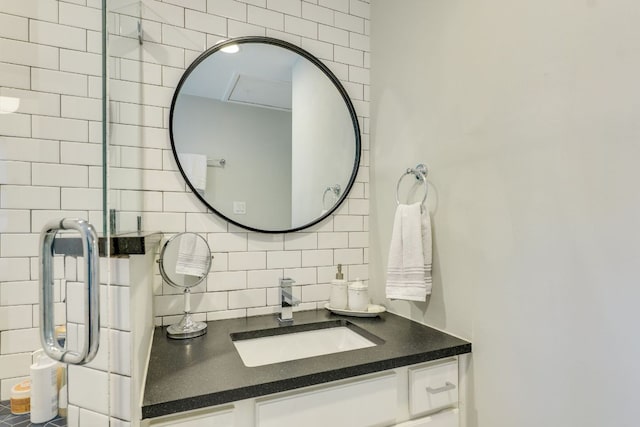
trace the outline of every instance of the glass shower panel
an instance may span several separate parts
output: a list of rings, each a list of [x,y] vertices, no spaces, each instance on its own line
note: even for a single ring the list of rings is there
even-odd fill
[[[65,218],[80,218],[94,225],[104,243],[109,237],[107,216],[108,204],[106,127],[106,1],[89,0],[78,2],[48,0],[44,1],[0,1],[0,425],[15,425],[30,419],[30,414],[14,415],[8,402],[13,387],[30,378],[34,352],[41,348],[40,251],[40,232],[48,222]],[[92,426],[121,425],[127,415],[119,399],[112,399],[121,382],[122,362],[119,357],[126,342],[120,337],[121,327],[114,318],[123,295],[111,282],[113,264],[108,245],[103,247],[100,259],[100,347],[94,360],[83,366],[66,366],[66,374],[58,374],[59,399],[68,402],[65,420],[69,425]],[[57,341],[70,350],[82,347],[84,320],[82,302],[86,294],[83,283],[86,270],[82,253],[75,244],[81,240],[76,232],[64,231],[56,234],[52,251],[52,288],[53,312]]]

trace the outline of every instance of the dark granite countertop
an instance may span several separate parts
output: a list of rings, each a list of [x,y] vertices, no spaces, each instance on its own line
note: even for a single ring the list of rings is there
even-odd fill
[[[109,240],[111,256],[122,256],[129,255],[144,254],[162,239],[163,233],[159,232],[129,232],[127,233],[119,233],[111,236]],[[54,245],[54,250],[55,254],[64,255],[83,255],[82,242],[80,238],[72,237],[55,238]],[[103,236],[99,236],[99,242],[98,244],[100,256],[105,256],[105,251],[107,239]]]
[[[174,340],[166,338],[165,327],[156,328],[153,340],[142,408],[142,418],[149,418],[201,408],[376,372],[471,352],[471,343],[418,323],[390,313],[383,313],[380,317],[370,318],[345,317],[336,315],[325,310],[294,312],[295,325],[314,323],[338,319],[345,319],[382,339],[384,343],[373,347],[249,368],[245,367],[231,340],[230,334],[279,327],[276,317],[271,315],[208,322],[208,333],[200,337],[184,340]]]

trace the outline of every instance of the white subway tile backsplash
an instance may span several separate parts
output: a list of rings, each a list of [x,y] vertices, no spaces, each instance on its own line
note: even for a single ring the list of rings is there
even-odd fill
[[[32,118],[32,135],[36,138],[46,139],[63,140],[88,142],[88,122],[83,120],[70,119],[44,116],[34,116]]]
[[[9,354],[21,353],[34,351],[40,347],[39,330],[38,328],[31,328],[27,329],[17,329],[2,331],[0,333],[0,354],[4,355]]]
[[[322,232],[318,234],[318,248],[321,249],[348,248],[348,232]]]
[[[350,65],[362,67],[363,65],[363,60],[364,56],[362,51],[345,47],[339,46],[335,46],[334,51],[334,60],[337,62],[344,63]],[[352,100],[354,103],[355,105],[355,100]]]
[[[2,3],[2,10],[4,13],[53,22],[57,22],[58,18],[58,0],[38,0],[37,2],[25,1],[6,1]]]
[[[102,148],[100,144],[86,143],[81,143],[62,141],[60,144],[60,161],[65,164],[86,165],[91,165],[98,166],[102,164]]]
[[[328,43],[317,40],[305,38],[301,38],[301,47],[320,59],[333,60],[333,45],[330,43]]]
[[[369,243],[368,237],[370,233],[366,232],[349,232],[349,248],[363,248],[368,247]]]
[[[2,52],[2,61],[15,64],[53,69],[57,69],[59,64],[58,53],[58,48],[14,40],[0,38],[0,52]]]
[[[285,15],[285,27],[284,31],[288,33],[296,34],[301,36],[313,39],[318,39],[318,24],[314,22],[288,15]]]
[[[121,145],[142,147],[151,148],[164,148],[169,142],[169,138],[165,129],[126,125],[122,124],[110,124],[111,133],[110,142],[115,145]],[[120,188],[116,186],[115,188]]]
[[[86,367],[73,365],[68,365],[68,380],[69,404],[75,405],[102,413],[108,413],[109,401],[104,398],[109,392],[109,379],[107,373]],[[95,424],[84,424],[81,418],[81,425],[97,425]]]
[[[248,6],[248,22],[252,24],[260,25],[265,27],[275,29],[280,31],[284,30],[284,17],[283,13],[271,10],[265,9],[260,7]]]
[[[347,13],[349,12],[349,0],[318,0],[318,4],[325,7],[341,11]]]
[[[266,252],[233,252],[229,253],[228,262],[228,268],[230,271],[245,270],[258,270],[266,268]]]
[[[330,294],[330,285],[326,284],[319,284],[315,285],[311,285],[303,286],[301,290],[302,292],[302,302],[321,301],[328,301]]]
[[[58,209],[60,206],[60,189],[55,187],[37,187],[21,186],[3,185],[0,189],[0,208],[17,209]]]
[[[27,137],[31,136],[31,115],[14,113],[12,114],[0,114],[0,134],[4,136],[23,137]]]
[[[351,199],[349,202],[349,208],[348,210],[350,215],[369,215],[369,205],[368,200],[364,199]]]
[[[297,233],[290,233],[285,235],[284,246],[285,250],[315,249],[318,247],[317,240],[317,233],[295,232]]]
[[[349,47],[360,50],[364,52],[370,52],[370,40],[369,36],[351,32],[350,35],[350,43]]]
[[[302,258],[301,263],[302,267],[319,266],[325,266],[333,264],[333,251],[326,249],[324,250],[308,250],[302,251]]]
[[[210,14],[222,16],[240,21],[246,21],[246,13],[247,5],[239,1],[229,0],[207,0],[207,12]]]
[[[348,80],[352,82],[361,83],[366,85],[370,85],[370,73],[368,68],[359,67],[350,65],[348,71]],[[363,128],[363,133],[368,133],[368,129]]]
[[[185,214],[183,213],[146,212],[142,212],[142,222],[144,230],[151,231],[161,231],[167,233],[176,233],[185,231]]]
[[[84,51],[86,50],[86,34],[85,30],[49,22],[32,20],[29,27],[29,40],[33,43]]]
[[[248,251],[261,251],[280,250],[280,251],[284,249],[284,236],[285,235],[281,234],[248,233]]]
[[[348,264],[363,264],[363,249],[336,249],[334,253],[334,263],[347,265]]]
[[[302,2],[302,18],[332,26],[334,23],[334,11],[331,9],[315,5],[307,2]]]
[[[184,192],[180,193],[176,192],[163,192],[163,211],[168,212],[202,212],[206,210],[201,201],[194,195],[190,192],[186,193]]]
[[[85,209],[98,210],[102,209],[102,190],[95,188],[61,188],[61,209]]]
[[[213,233],[208,236],[208,244],[213,252],[230,252],[247,251],[247,232],[243,233]]]
[[[207,279],[207,291],[212,292],[243,289],[247,289],[247,273],[243,271],[233,272],[228,272],[223,271],[217,272],[210,273]]]
[[[284,277],[288,277],[294,279],[296,286],[311,284],[317,283],[317,272],[315,268],[293,268],[289,269],[284,269]]]
[[[274,287],[279,286],[279,279],[283,277],[283,270],[277,269],[273,269],[269,270],[260,270],[248,271],[247,276],[247,288],[255,288]]]
[[[163,110],[161,107],[151,106],[129,103],[119,103],[119,122],[126,124],[150,127],[163,127]]]
[[[215,292],[213,293],[196,293],[192,294],[191,300],[192,312],[209,312],[227,310],[227,296],[225,292]],[[177,298],[182,300],[182,297]]]
[[[230,291],[228,296],[229,300],[229,309],[233,309],[253,307],[260,307],[266,304],[266,289],[246,289],[248,290]]]
[[[358,0],[350,0],[349,5],[349,14],[354,15],[364,18],[368,20],[370,17],[370,7],[369,3],[364,1]]]
[[[16,306],[8,306],[4,307],[0,306],[0,330],[17,329],[32,328],[32,305],[18,305]]]
[[[274,268],[293,268],[301,266],[301,251],[271,251],[267,253],[267,268],[271,269]]]
[[[210,213],[186,213],[186,231],[205,233],[205,232],[218,233],[227,232],[227,223],[217,216]],[[209,245],[211,245],[211,241],[209,241]]]
[[[265,28],[260,26],[237,21],[230,19],[228,21],[228,35],[231,39],[232,37],[249,36],[265,36],[266,32]]]
[[[1,13],[0,14],[0,37],[21,40],[25,41],[28,40],[28,32],[29,24],[28,19],[23,17]]]
[[[71,217],[87,219],[87,211],[71,210],[32,210],[31,217],[31,224],[32,232],[39,232],[44,226],[47,223],[51,220],[56,218]],[[34,277],[37,277],[37,270]],[[35,188],[43,188],[41,187],[32,187]]]
[[[364,33],[364,20],[362,18],[344,13],[336,12],[335,19],[335,26],[346,30],[358,33]]]
[[[149,84],[162,85],[162,66],[157,64],[127,59],[119,59],[119,79],[124,80],[138,82],[144,82]]]
[[[198,12],[193,10],[185,10],[185,27],[189,29],[199,31],[206,34],[211,34],[226,35],[227,31],[227,21],[225,18],[205,13]]]
[[[267,7],[268,9],[284,13],[290,15],[301,16],[302,12],[302,0],[267,0]]]
[[[39,254],[39,234],[16,234],[12,233],[2,235],[0,241],[0,256],[5,257],[23,257],[30,256],[37,257]]]
[[[168,3],[186,8],[185,13],[190,9],[194,9],[200,11],[205,12],[207,7],[206,0],[162,0],[166,3]]]
[[[180,7],[154,0],[145,0],[144,7],[141,7],[141,15],[143,19],[145,19],[162,23],[167,23],[171,25],[184,26],[184,9]]]
[[[31,356],[29,353],[20,353],[18,354],[0,355],[0,378],[8,378],[22,376],[27,376],[30,374]]]
[[[42,92],[29,91],[20,89],[0,88],[0,95],[4,96],[13,97],[20,99],[20,105],[18,111],[20,113],[56,116],[60,116],[60,95]]]
[[[5,184],[28,185],[31,183],[31,163],[26,162],[4,161],[0,161],[0,184]]]
[[[85,74],[93,76],[100,76],[102,68],[101,58],[101,54],[64,49],[60,49],[60,70],[65,71],[82,74]]]
[[[334,218],[334,231],[363,231],[363,216],[336,215]]]
[[[67,3],[61,2],[59,8],[59,23],[67,26],[76,27],[97,31],[101,31],[102,18],[102,14],[100,9],[89,8]]]
[[[30,211],[26,210],[16,210],[2,209],[0,212],[0,233],[14,233],[29,232],[31,231],[30,224]]]
[[[86,166],[43,163],[33,163],[33,185],[38,186],[43,186],[47,185],[65,187],[88,187],[88,169]]]
[[[165,107],[171,105],[171,101],[173,94],[173,89],[154,85],[144,84],[140,84],[133,82],[118,80],[112,80],[110,83],[110,93],[112,101],[116,101],[125,102],[143,105],[151,105],[161,107]],[[180,51],[180,64],[184,63],[184,55]]]
[[[182,27],[177,27],[165,24],[162,24],[162,44],[194,50],[201,51],[206,50],[206,35],[202,32],[186,29]]]
[[[28,89],[30,86],[30,68],[25,66],[10,64],[11,63],[0,62],[0,86],[11,88],[21,88]],[[1,60],[5,61],[4,54]]]

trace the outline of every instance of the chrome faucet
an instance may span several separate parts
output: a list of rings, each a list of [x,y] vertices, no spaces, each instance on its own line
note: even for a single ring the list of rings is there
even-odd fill
[[[281,278],[279,281],[280,289],[279,287],[281,306],[281,311],[278,320],[281,324],[293,324],[293,306],[297,306],[300,301],[293,296],[292,285],[295,281],[290,278]]]

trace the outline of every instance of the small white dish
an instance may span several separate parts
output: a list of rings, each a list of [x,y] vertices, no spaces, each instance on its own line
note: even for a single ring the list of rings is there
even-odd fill
[[[373,304],[369,304],[366,311],[357,311],[345,309],[339,309],[331,307],[328,302],[324,307],[328,310],[336,314],[348,316],[359,317],[375,317],[382,313],[386,311],[386,309],[384,306]]]

